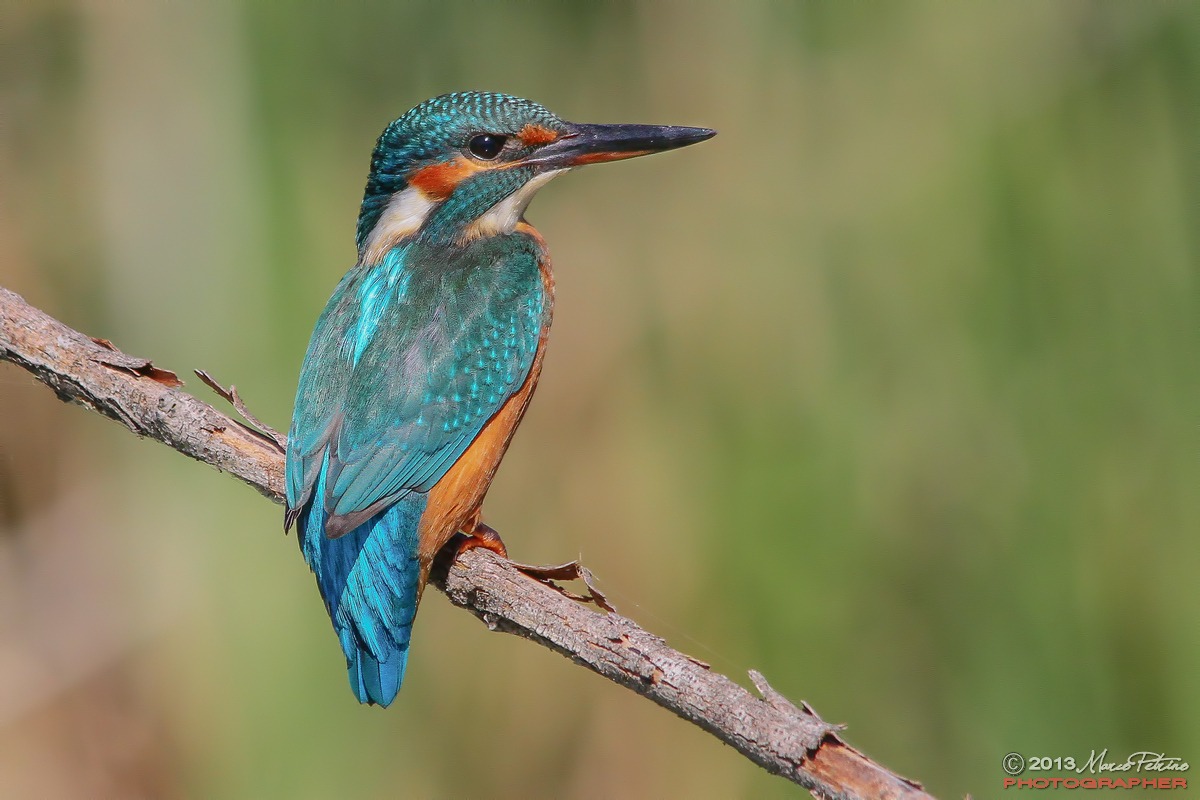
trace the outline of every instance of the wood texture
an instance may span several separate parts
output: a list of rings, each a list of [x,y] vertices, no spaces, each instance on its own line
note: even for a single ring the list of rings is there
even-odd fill
[[[930,798],[918,785],[885,769],[843,742],[836,730],[803,704],[798,707],[773,690],[759,673],[750,672],[761,698],[618,614],[598,612],[533,579],[490,552],[478,549],[465,552],[452,563],[435,570],[431,580],[454,604],[472,612],[492,630],[511,633],[540,644],[653,701],[706,730],[766,770],[799,784],[820,798]],[[276,442],[180,390],[178,377],[142,359],[123,354],[105,341],[91,339],[25,303],[18,295],[0,287],[0,357],[31,372],[65,401],[81,404],[115,420],[139,436],[153,438],[187,455],[235,476],[275,502],[282,502],[283,458]]]

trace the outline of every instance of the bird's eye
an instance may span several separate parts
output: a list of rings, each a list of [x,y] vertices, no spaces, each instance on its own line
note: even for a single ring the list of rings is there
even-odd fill
[[[471,153],[477,157],[486,160],[494,159],[501,151],[508,137],[500,134],[477,134],[469,140],[468,147]]]

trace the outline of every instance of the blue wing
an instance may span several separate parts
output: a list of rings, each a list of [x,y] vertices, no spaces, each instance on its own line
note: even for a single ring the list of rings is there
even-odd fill
[[[318,322],[300,378],[287,461],[288,507],[297,508],[308,500],[316,485],[316,474],[327,449],[331,455],[323,500],[335,534],[344,517],[358,519],[414,491],[428,492],[529,374],[549,303],[542,288],[536,245],[529,237],[514,236],[489,247],[492,239],[453,258],[414,245],[395,249],[376,267],[356,267],[342,280]]]
[[[379,265],[353,268],[341,281],[317,323],[301,373],[286,460],[288,521],[299,520],[303,552],[314,572],[346,653],[353,685],[360,699],[386,704],[399,686],[413,616],[418,582],[417,527],[429,491],[527,378],[549,310],[538,267],[539,246],[527,236],[483,240],[460,250],[439,250],[412,244],[392,250]]]

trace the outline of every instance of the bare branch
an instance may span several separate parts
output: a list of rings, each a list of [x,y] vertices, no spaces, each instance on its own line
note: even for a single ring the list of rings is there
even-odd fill
[[[822,721],[805,703],[798,707],[770,687],[758,672],[750,675],[762,695],[761,699],[699,661],[669,647],[663,640],[619,614],[595,612],[522,573],[517,567],[482,549],[466,551],[452,565],[440,564],[430,580],[455,604],[472,612],[490,628],[532,640],[648,698],[716,736],[761,767],[801,785],[820,798],[930,798],[918,784],[893,774],[841,741],[835,727]],[[243,416],[269,433],[252,430],[179,389],[179,378],[145,360],[125,355],[106,341],[89,338],[25,303],[18,295],[0,287],[0,360],[11,361],[34,374],[63,400],[95,409],[141,436],[151,437],[189,456],[234,475],[277,503],[282,501],[283,461],[275,434],[246,412],[236,394],[206,381],[237,406]]]

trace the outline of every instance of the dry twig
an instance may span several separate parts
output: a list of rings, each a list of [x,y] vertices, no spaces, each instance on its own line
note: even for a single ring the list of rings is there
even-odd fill
[[[618,614],[592,610],[534,580],[490,552],[476,548],[437,570],[430,580],[455,604],[472,612],[489,627],[537,642],[644,696],[706,730],[766,770],[789,779],[821,798],[930,798],[919,785],[885,769],[842,741],[835,727],[824,722],[804,703],[799,708],[770,687],[759,673],[750,672],[761,699],[699,661],[669,647],[664,640]],[[280,437],[249,414],[232,388],[228,392],[201,373],[201,378],[225,397],[257,430],[249,429],[181,390],[178,376],[120,352],[107,341],[89,338],[25,303],[19,296],[0,287],[0,360],[10,361],[34,374],[63,400],[91,408],[134,431],[231,474],[274,501],[282,502],[283,468]],[[590,578],[576,563],[574,574]]]

